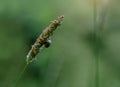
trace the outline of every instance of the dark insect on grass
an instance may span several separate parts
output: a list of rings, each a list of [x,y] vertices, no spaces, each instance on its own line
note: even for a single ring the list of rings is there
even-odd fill
[[[49,38],[44,44],[44,45],[47,49],[51,44],[52,42]]]

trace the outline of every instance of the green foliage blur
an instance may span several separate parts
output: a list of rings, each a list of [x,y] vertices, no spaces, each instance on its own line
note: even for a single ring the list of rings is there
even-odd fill
[[[94,19],[93,12],[93,0],[0,0],[0,87],[13,87],[16,83],[16,87],[95,87],[95,76],[96,68],[94,46],[94,40],[93,17]],[[99,61],[99,87],[120,87],[120,9],[119,0],[109,0],[109,8],[107,9],[107,13],[105,19],[104,28],[101,33],[101,39],[99,45],[100,50]],[[45,49],[37,56],[36,61],[32,62],[27,68],[17,83],[17,81],[23,69],[26,64],[26,56],[30,49],[32,44],[34,43],[36,39],[45,27],[47,27],[53,19],[61,15],[65,16],[63,23],[55,32],[52,38],[52,43],[50,47]],[[100,9],[100,0],[97,0],[97,5]],[[98,13],[100,11],[98,8]]]

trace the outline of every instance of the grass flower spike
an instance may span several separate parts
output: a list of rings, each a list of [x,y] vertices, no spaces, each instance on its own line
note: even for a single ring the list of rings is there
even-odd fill
[[[40,48],[45,45],[46,45],[46,41],[48,44],[49,38],[49,37],[53,35],[53,32],[58,28],[56,27],[60,26],[64,17],[65,16],[59,16],[58,18],[53,21],[52,22],[48,27],[43,30],[43,31],[37,39],[35,43],[33,44],[31,49],[28,54],[27,57],[26,61],[27,63],[28,64],[34,60],[36,56],[40,51]]]

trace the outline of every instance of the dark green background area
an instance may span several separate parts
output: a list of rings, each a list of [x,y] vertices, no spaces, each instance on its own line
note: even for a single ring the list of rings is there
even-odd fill
[[[50,24],[50,22],[60,15],[64,15],[65,18],[62,24],[54,33],[51,46],[47,49],[43,49],[43,51],[36,57],[36,61],[32,62],[27,68],[15,87],[95,87],[95,75],[96,69],[95,60],[94,43],[95,41],[93,31],[94,31],[93,26],[93,0],[0,0],[0,87],[13,87],[16,83],[16,82],[26,63],[26,56],[31,47],[31,46],[42,31],[42,30]],[[103,30],[101,33],[101,37],[99,45],[100,50],[99,61],[99,87],[120,87],[120,9],[119,0],[110,0],[109,5],[106,16]],[[98,0],[97,4],[98,10],[98,14],[99,12],[100,4],[99,0]]]

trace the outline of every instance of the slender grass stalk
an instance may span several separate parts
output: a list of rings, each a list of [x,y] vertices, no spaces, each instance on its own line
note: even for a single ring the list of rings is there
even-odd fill
[[[25,71],[28,65],[29,64],[26,64],[23,69],[20,73],[15,83],[12,87],[16,87],[18,83]]]
[[[99,75],[100,77],[99,70],[99,66],[100,66],[99,62],[100,48],[100,41],[101,35],[100,34],[104,27],[106,13],[108,5],[108,0],[102,0],[101,9],[100,13],[99,14],[98,16],[97,13],[97,5],[96,0],[94,0],[94,25],[95,39],[95,68],[96,72],[95,81],[95,87],[100,87],[100,82]]]
[[[95,37],[94,35],[95,39],[95,51],[94,49],[95,53],[95,71],[96,69],[95,76],[95,87],[99,87],[99,61],[98,56],[99,58],[98,54],[99,53],[98,50],[99,52],[98,44],[98,40],[97,35],[98,37],[97,32],[98,34],[97,27],[97,21],[96,23],[97,19],[97,5],[96,0],[94,0],[93,3],[93,23],[94,29],[94,33]]]
[[[44,45],[47,47],[46,45],[50,45],[48,43],[48,41],[49,37],[53,35],[53,33],[57,28],[57,27],[61,25],[59,24],[61,24],[64,17],[65,16],[59,16],[58,18],[53,21],[52,22],[48,27],[43,30],[43,31],[37,39],[35,43],[34,42],[34,46],[33,44],[32,47],[27,56],[26,63],[27,61],[27,65],[28,64],[34,60],[36,56],[39,52],[41,47]],[[47,44],[46,43],[47,41]]]

